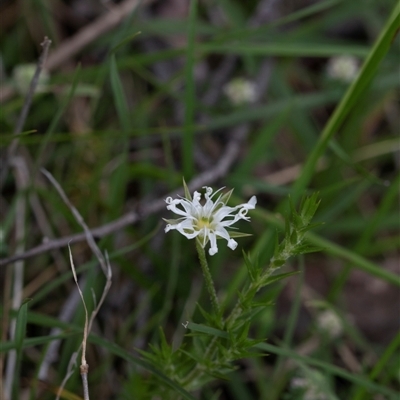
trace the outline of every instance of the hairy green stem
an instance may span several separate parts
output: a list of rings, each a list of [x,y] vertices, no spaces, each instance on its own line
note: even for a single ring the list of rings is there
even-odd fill
[[[205,282],[211,300],[212,306],[216,314],[219,316],[221,316],[220,307],[214,285],[208,265],[205,252],[199,241],[196,238],[196,247],[198,254]]]
[[[219,319],[221,319],[221,312],[220,307],[215,288],[208,265],[205,252],[199,241],[196,238],[196,247],[198,254],[206,286],[211,300],[212,306],[215,312]],[[195,381],[201,373],[205,371],[205,366],[197,364],[188,374],[181,382],[183,388],[187,390],[191,389],[197,385]],[[213,354],[217,347],[216,342],[217,344],[218,338],[217,337],[213,337],[207,348],[205,353],[205,357],[212,357]]]

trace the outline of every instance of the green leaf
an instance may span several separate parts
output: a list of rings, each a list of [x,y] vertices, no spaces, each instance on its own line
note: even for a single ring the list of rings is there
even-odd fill
[[[228,333],[218,329],[208,326],[191,322],[190,321],[187,327],[187,328],[194,331],[202,333],[205,333],[213,336],[217,336],[223,338],[228,339]]]
[[[303,221],[303,224],[307,224],[313,217],[315,213],[319,206],[320,202],[319,198],[319,194],[320,193],[316,192],[311,195],[311,196],[304,199],[303,200],[300,207],[300,213],[299,213]]]
[[[21,352],[23,347],[23,343],[26,335],[27,317],[28,307],[28,302],[32,299],[25,299],[21,305],[19,310],[18,313],[16,321],[15,340],[15,344],[17,351],[17,352]]]
[[[276,231],[274,240],[275,242],[274,249],[274,253],[273,257],[276,258],[278,257],[279,253],[279,246],[280,248],[279,241],[278,232]]]
[[[325,222],[318,222],[316,223],[310,223],[303,227],[298,230],[299,233],[306,233],[307,231],[312,230],[323,225],[325,225]]]
[[[277,268],[283,266],[286,262],[286,260],[282,259],[274,259],[272,262],[274,268]]]
[[[248,237],[253,235],[251,234],[245,233],[234,231],[229,231],[229,235],[231,238],[235,238]],[[216,238],[219,239],[219,237]]]
[[[181,220],[177,219],[168,219],[162,218],[163,220],[169,224],[174,225],[175,225],[181,222]]]
[[[299,57],[330,57],[336,55],[350,54],[365,57],[368,53],[368,48],[360,46],[349,46],[337,45],[333,43],[288,43],[275,41],[275,43],[261,44],[256,42],[219,44],[217,43],[206,43],[199,46],[199,50],[204,53],[231,54],[259,56]]]
[[[222,328],[221,324],[221,320],[220,316],[214,315],[216,314],[211,314],[207,312],[197,303],[197,306],[203,316],[210,325],[220,328]]]
[[[119,119],[122,128],[124,132],[129,132],[131,126],[130,121],[129,110],[126,101],[122,83],[121,82],[116,62],[115,55],[112,53],[111,58],[110,71],[111,85],[114,97],[114,99]]]
[[[232,325],[232,326],[229,327],[233,332],[240,328],[245,324],[254,320],[265,308],[264,306],[254,305],[252,303],[248,305],[250,306],[248,307],[252,307],[242,312],[241,314]]]
[[[263,308],[272,306],[276,303],[274,301],[270,300],[269,301],[261,302],[259,302],[253,301],[251,305],[252,308]]]
[[[265,286],[279,281],[283,279],[285,279],[291,276],[295,275],[299,273],[299,271],[294,271],[286,273],[285,273],[269,276],[267,275],[263,280],[263,286]]]
[[[238,368],[238,367],[233,365],[224,366],[230,370],[225,373],[212,370],[214,371],[206,371],[208,374],[209,375],[217,379],[225,381],[229,381],[229,379],[226,375],[226,373],[227,373]]]
[[[68,338],[75,335],[81,335],[81,331],[77,332],[65,332],[61,334],[57,335],[53,335],[41,336],[26,339],[23,341],[22,348],[28,348],[42,345],[46,345],[52,341],[61,339]],[[14,349],[18,349],[17,348],[15,341],[7,341],[9,342],[3,341],[5,342],[0,342],[0,347],[3,353],[4,352]]]
[[[229,190],[226,194],[225,192],[221,197],[220,201],[225,204],[227,204],[228,203],[230,198],[232,194],[234,189]]]
[[[173,350],[171,346],[169,345],[167,341],[164,333],[162,327],[159,327],[159,330],[161,342],[161,354],[163,355],[164,359],[167,359],[171,357],[173,352]]]
[[[237,341],[240,342],[246,340],[247,340],[248,335],[250,327],[250,321],[247,322],[247,323],[243,325],[242,330],[242,331],[238,333]]]
[[[160,356],[159,352],[157,348],[151,344],[149,344],[149,349],[150,347],[151,351],[147,351],[137,348],[135,350],[150,363],[155,366],[157,366],[160,361]]]
[[[247,309],[251,306],[251,302],[253,298],[256,294],[258,289],[259,288],[254,285],[251,285],[248,290],[244,293],[240,292],[237,292],[237,295],[239,299],[239,301],[243,309]]]
[[[183,185],[184,189],[185,197],[187,200],[192,201],[192,197],[188,188],[186,182],[184,178],[182,178],[183,180]]]
[[[258,265],[251,260],[248,254],[246,254],[243,250],[243,256],[245,263],[245,265],[248,271],[251,281],[256,281],[259,277],[262,270],[262,269],[258,267]]]
[[[298,235],[296,230],[293,230],[291,233],[290,238],[290,242],[292,245],[296,245],[298,241]]]
[[[22,353],[24,341],[26,334],[27,319],[28,303],[31,299],[27,299],[22,302],[16,318],[15,337],[14,341],[15,343],[17,354],[17,358],[14,372],[15,376],[13,382],[13,395],[15,398],[19,398],[20,383],[19,381],[20,377],[21,363]]]
[[[188,357],[193,360],[198,364],[200,365],[203,364],[203,360],[204,361],[202,357],[194,352],[190,352],[185,350],[186,349],[179,348],[178,351],[183,354],[184,354]],[[193,336],[191,335],[185,335],[188,336]]]
[[[141,34],[141,32],[139,31],[130,35],[124,39],[118,44],[112,48],[110,52],[113,54],[117,52],[117,50],[118,50],[126,44],[130,42],[135,38]]]
[[[322,248],[317,246],[313,246],[306,244],[302,244],[304,245],[297,246],[295,251],[296,255],[302,254],[306,254],[315,252],[319,252],[325,249]]]

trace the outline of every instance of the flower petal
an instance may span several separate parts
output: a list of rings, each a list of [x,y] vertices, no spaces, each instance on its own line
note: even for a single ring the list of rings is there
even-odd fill
[[[233,250],[235,250],[237,246],[237,242],[233,239],[230,239],[228,242],[228,247],[232,249]]]
[[[214,233],[210,232],[208,236],[209,236],[210,242],[210,246],[209,253],[211,256],[216,254],[218,251],[216,236]]]
[[[233,250],[237,247],[237,242],[230,237],[229,233],[225,228],[221,227],[220,226],[216,232],[217,235],[227,240],[228,242],[227,246]]]
[[[257,204],[257,200],[256,196],[252,196],[250,200],[249,200],[247,204],[249,205],[249,209],[254,209],[256,204]]]

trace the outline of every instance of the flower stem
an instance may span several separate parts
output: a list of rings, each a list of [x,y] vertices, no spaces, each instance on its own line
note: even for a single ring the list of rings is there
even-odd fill
[[[196,238],[196,247],[198,254],[203,274],[205,281],[206,286],[209,293],[213,309],[218,316],[222,315],[220,314],[220,308],[215,288],[207,262],[206,255],[204,249]]]

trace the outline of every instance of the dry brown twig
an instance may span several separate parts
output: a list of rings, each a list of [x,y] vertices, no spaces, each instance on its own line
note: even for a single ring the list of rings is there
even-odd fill
[[[92,233],[78,211],[69,200],[62,188],[49,171],[41,169],[42,173],[48,178],[72,213],[74,217],[84,230],[86,241],[98,260],[101,267],[106,277],[106,283],[100,300],[91,314],[89,319],[87,307],[83,294],[79,286],[72,255],[70,244],[68,243],[70,263],[74,278],[76,284],[85,310],[85,321],[83,334],[83,338],[81,346],[82,350],[81,359],[80,372],[82,380],[84,396],[84,400],[89,400],[89,392],[87,376],[89,370],[89,366],[86,361],[86,348],[88,335],[91,329],[94,319],[101,307],[111,286],[112,273],[107,254],[104,256],[94,240]],[[60,394],[63,388],[62,385],[59,389]],[[64,379],[64,385],[67,380]]]
[[[70,261],[71,268],[76,285],[78,289],[79,294],[81,298],[85,313],[85,321],[83,333],[83,339],[81,345],[82,349],[81,358],[80,372],[82,379],[83,388],[84,396],[84,400],[89,400],[89,390],[88,386],[87,375],[89,370],[89,366],[86,361],[86,349],[88,333],[88,324],[89,320],[87,306],[82,292],[79,286],[74,264],[71,249],[68,244],[69,251]],[[63,388],[59,387],[59,392]]]

